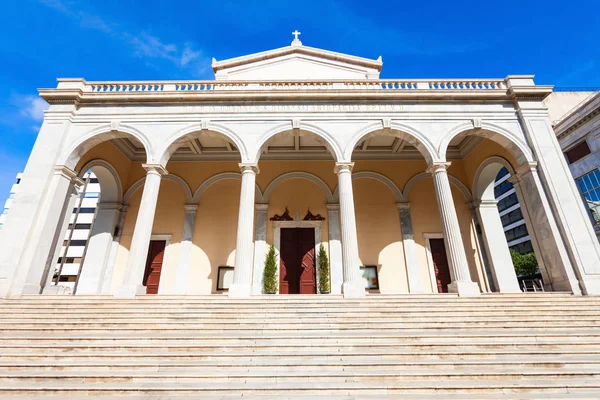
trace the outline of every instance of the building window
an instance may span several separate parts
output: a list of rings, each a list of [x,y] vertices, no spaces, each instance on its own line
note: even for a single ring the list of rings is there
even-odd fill
[[[90,183],[99,183],[98,178],[90,178],[89,184]]]
[[[565,155],[570,164],[571,164],[581,159],[591,153],[590,148],[585,140],[579,144],[569,150],[565,152]]]
[[[521,254],[527,254],[533,252],[533,249],[531,241],[526,241],[513,246],[512,245],[510,249],[518,252]]]
[[[597,169],[576,179],[579,187],[590,209],[595,221],[600,221],[600,171]]]
[[[501,217],[502,225],[506,226],[521,220],[523,219],[522,211],[518,208]]]
[[[89,208],[83,207],[79,209],[79,213],[82,214],[86,214],[93,213],[95,212],[95,208],[87,207]],[[73,211],[75,213],[77,212],[77,208],[74,208]]]
[[[97,192],[85,192],[84,197],[87,198],[97,198],[99,197],[99,193]]]
[[[79,224],[75,224],[75,229],[91,229],[91,224],[83,223],[77,223]]]

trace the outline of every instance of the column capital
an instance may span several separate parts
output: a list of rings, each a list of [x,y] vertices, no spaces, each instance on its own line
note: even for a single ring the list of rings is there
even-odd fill
[[[198,208],[198,204],[185,204],[184,206],[186,213],[194,213],[196,212]]]
[[[449,167],[451,164],[451,162],[432,162],[425,171],[426,172],[432,174],[432,175],[441,172],[446,172]]]
[[[336,162],[334,169],[334,171],[337,175],[341,172],[352,172],[354,166],[354,162]]]
[[[95,206],[99,209],[114,210],[118,210],[118,211],[122,210],[123,206],[121,203],[115,202],[100,202]]]
[[[493,200],[489,199],[491,200],[477,200],[472,202],[468,204],[470,209],[483,208],[496,208],[498,203],[498,201],[497,200]]]
[[[54,174],[56,175],[60,175],[68,179],[72,180],[76,178],[77,178],[77,172],[68,167],[64,165],[55,165],[54,168]]]
[[[260,172],[260,171],[257,163],[238,163],[239,167],[242,174],[251,172],[255,174],[261,173]]]
[[[338,203],[327,203],[326,206],[328,211],[339,211],[340,208],[340,204]]]
[[[399,210],[409,210],[411,205],[411,203],[409,202],[398,202],[397,201],[396,206],[398,209]]]
[[[147,174],[156,174],[160,176],[168,175],[168,171],[160,164],[142,164],[142,166],[147,172]]]
[[[536,172],[537,170],[538,163],[536,162],[527,162],[519,166],[515,171],[515,175],[519,177],[520,178],[527,174],[527,173]]]
[[[255,206],[255,210],[258,211],[262,211],[266,212],[268,210],[269,204],[267,203],[256,203]]]

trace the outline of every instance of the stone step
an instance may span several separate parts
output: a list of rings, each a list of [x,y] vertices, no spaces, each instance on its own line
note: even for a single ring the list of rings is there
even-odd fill
[[[523,344],[515,343],[499,344],[437,344],[359,343],[352,344],[336,343],[323,344],[319,343],[304,343],[300,342],[295,343],[274,345],[240,344],[236,345],[230,344],[225,346],[220,344],[188,345],[117,345],[113,344],[105,345],[71,345],[67,344],[51,345],[16,345],[0,346],[0,352],[3,356],[12,355],[45,355],[66,354],[71,355],[116,352],[120,353],[151,354],[160,353],[196,355],[205,354],[223,353],[232,354],[245,353],[250,350],[255,354],[279,352],[283,355],[293,352],[304,353],[321,352],[325,355],[332,354],[362,354],[365,350],[370,354],[391,354],[402,351],[425,352],[429,354],[449,352],[454,353],[513,353],[552,352],[556,354],[567,352],[575,352],[600,353],[600,344],[578,343],[555,343]]]
[[[124,337],[53,337],[41,336],[0,338],[0,346],[5,347],[32,346],[127,346],[136,345],[201,346],[208,345],[231,346],[245,346],[316,345],[366,345],[373,344],[401,346],[426,345],[434,344],[439,345],[509,345],[516,344],[530,346],[540,344],[600,344],[600,332],[588,336],[584,335],[550,335],[546,336],[536,335],[514,335],[478,336],[474,335],[390,336],[290,336],[283,337],[279,336],[243,337],[236,336],[215,338],[211,337],[166,337],[146,338]]]
[[[55,354],[5,354],[0,357],[2,364],[30,362],[76,362],[93,361],[109,363],[118,362],[153,362],[159,364],[169,361],[182,361],[205,362],[209,365],[213,363],[237,365],[243,363],[255,362],[259,364],[264,363],[284,364],[293,363],[300,365],[307,363],[314,364],[316,358],[321,362],[335,365],[348,362],[360,362],[366,364],[376,364],[395,361],[454,360],[498,360],[518,362],[525,360],[544,362],[556,361],[559,356],[561,362],[567,362],[572,359],[595,362],[600,358],[600,352],[574,351],[548,352],[531,350],[526,352],[512,351],[497,351],[493,353],[482,351],[440,351],[427,353],[411,351],[397,351],[381,354],[366,352],[334,352],[328,353],[317,351],[306,351],[300,352],[270,352],[255,353],[251,352],[199,354],[184,354],[162,353],[157,352],[149,354],[109,352],[101,353]]]
[[[459,371],[476,372],[522,372],[524,369],[529,372],[553,370],[564,371],[571,370],[591,372],[600,372],[600,360],[590,361],[570,359],[568,363],[553,361],[547,362],[527,360],[520,360],[516,362],[512,360],[465,360],[397,361],[382,363],[367,364],[358,362],[354,363],[323,363],[316,358],[312,364],[274,364],[250,362],[244,365],[213,364],[188,362],[168,362],[160,364],[145,362],[130,363],[121,361],[108,363],[100,362],[66,363],[58,361],[54,363],[28,362],[18,363],[5,363],[0,360],[0,372],[13,373],[20,371],[33,371],[37,373],[57,371],[66,371],[86,373],[91,373],[111,371],[132,372],[143,374],[147,372],[186,373],[197,373],[201,374],[218,372],[224,374],[233,374],[251,372],[261,372],[273,375],[282,374],[329,372],[338,372],[349,373],[353,371],[360,373],[367,371],[381,371],[389,373],[412,373],[438,371],[454,372]]]
[[[593,390],[600,390],[600,385],[596,379],[576,378],[563,380],[549,379],[532,380],[524,383],[520,379],[510,380],[457,380],[453,381],[415,380],[398,383],[391,382],[383,384],[355,382],[309,382],[305,381],[273,383],[235,383],[229,382],[204,384],[192,382],[176,382],[172,383],[150,382],[141,385],[134,382],[103,383],[91,382],[84,382],[65,383],[61,380],[38,384],[26,382],[18,382],[2,385],[1,391],[8,394],[16,394],[35,395],[39,393],[68,396],[96,394],[109,395],[138,395],[152,396],[177,395],[206,395],[253,396],[302,394],[306,396],[348,395],[353,396],[370,395],[435,394],[441,395],[490,393],[504,394],[508,392],[512,394],[545,393],[564,394],[589,393]]]

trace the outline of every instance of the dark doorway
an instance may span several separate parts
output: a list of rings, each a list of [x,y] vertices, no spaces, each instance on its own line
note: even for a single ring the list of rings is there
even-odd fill
[[[445,246],[444,239],[429,239],[430,246],[436,278],[438,293],[448,293],[448,286],[451,282],[451,278],[449,268]]]
[[[280,239],[280,294],[316,294],[315,244],[314,228],[282,228]]]
[[[161,271],[164,257],[164,253],[166,245],[166,241],[162,240],[151,240],[148,253],[143,281],[143,285],[146,286],[146,294],[157,294],[159,286]]]

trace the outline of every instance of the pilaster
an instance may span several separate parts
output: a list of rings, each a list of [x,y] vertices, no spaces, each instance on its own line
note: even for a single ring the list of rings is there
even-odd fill
[[[254,248],[254,266],[253,271],[252,294],[262,294],[263,290],[263,277],[267,251],[268,247],[266,241],[268,213],[267,215],[269,205],[265,203],[255,203],[256,217],[255,227]]]
[[[342,294],[343,276],[341,235],[340,228],[340,204],[327,204],[328,216],[328,232],[330,271],[331,294]]]
[[[198,204],[185,204],[185,213],[180,250],[180,254],[176,272],[175,287],[175,294],[187,294],[189,282],[189,274],[191,259],[192,245],[193,245],[192,241]]]
[[[411,293],[424,293],[424,291],[421,279],[413,231],[412,222],[410,214],[410,203],[406,202],[400,202],[396,204],[399,212],[404,251],[405,261],[407,272],[409,291]]]

